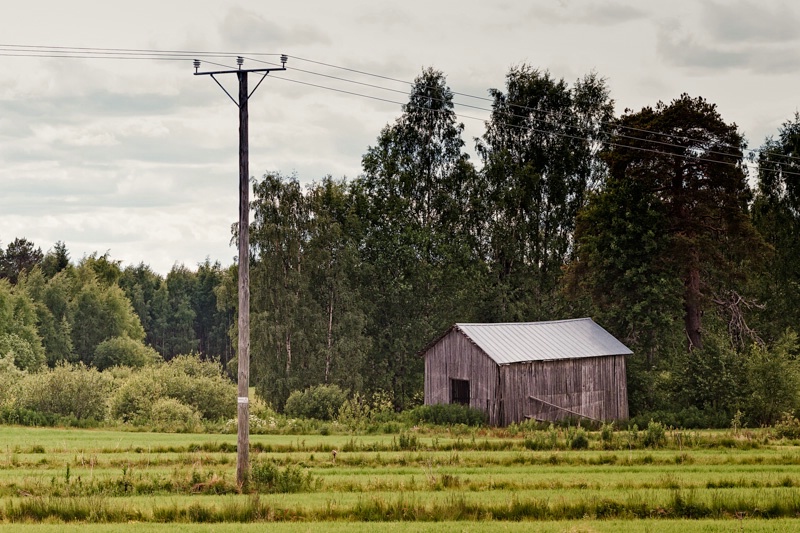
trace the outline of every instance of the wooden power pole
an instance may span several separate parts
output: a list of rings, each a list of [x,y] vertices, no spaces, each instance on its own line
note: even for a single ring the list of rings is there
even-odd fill
[[[285,70],[287,55],[281,55],[281,67],[260,69],[243,69],[243,57],[237,57],[238,69],[207,72],[199,72],[200,61],[194,59],[195,75],[210,75],[236,105],[239,109],[239,170],[238,267],[238,332],[237,417],[238,421],[237,442],[237,462],[236,477],[238,486],[245,487],[248,481],[250,468],[249,455],[249,400],[250,330],[249,250],[249,130],[248,103],[251,96],[270,72]],[[238,100],[233,98],[215,76],[233,73],[237,75],[239,86]],[[264,74],[252,92],[248,92],[248,76],[251,72]]]

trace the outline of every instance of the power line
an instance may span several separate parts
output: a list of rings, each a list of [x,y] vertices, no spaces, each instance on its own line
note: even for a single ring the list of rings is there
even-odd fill
[[[531,120],[542,124],[560,126],[560,123],[525,115],[521,115],[507,111],[500,111],[458,102],[453,102],[454,105],[491,113],[498,113],[509,118],[518,118],[524,120]],[[393,92],[406,94],[406,92],[398,89],[393,89],[330,75],[295,68],[291,70],[355,84],[384,90]],[[653,139],[649,139],[616,133],[612,133],[616,137],[630,140],[646,142],[663,146],[686,149],[685,146]],[[382,98],[365,95],[306,82],[301,82],[313,87],[317,87],[347,94],[350,94],[392,103],[400,103]],[[735,154],[711,150],[706,150],[706,154],[719,155],[725,157],[729,157]],[[586,132],[594,131],[579,125],[571,124],[570,128]],[[432,100],[444,103],[445,99],[434,97],[428,97]],[[514,105],[514,107],[521,109],[527,109],[535,111],[542,111],[522,106]],[[648,133],[662,135],[669,135],[647,130],[640,130]],[[733,146],[722,142],[719,146],[728,147],[733,147]],[[272,64],[272,62],[256,60],[261,63]],[[624,128],[624,126],[614,125],[615,129]],[[743,147],[735,147],[735,149],[745,151]],[[450,92],[454,94],[461,94],[452,91]],[[596,122],[602,125],[603,121]]]
[[[142,60],[163,60],[164,55],[177,57],[168,57],[167,60],[178,60],[198,57],[269,56],[278,56],[282,54],[274,53],[252,52],[244,54],[235,54],[223,51],[171,50],[57,46],[0,44],[0,50],[11,48],[11,52],[0,53],[7,56],[93,59],[97,58],[112,59],[129,57]],[[413,82],[329,63],[296,56],[288,56],[297,60],[412,86]],[[686,142],[702,143],[703,140],[612,123],[599,120],[598,124],[615,128],[680,140]],[[297,71],[393,92],[403,92],[399,90],[301,69],[293,68]],[[528,111],[550,117],[554,116],[552,112],[527,106],[513,105],[517,109]],[[490,98],[450,90],[453,95],[490,102],[495,102]],[[739,147],[722,143],[722,146],[757,155],[758,150]],[[457,103],[462,106],[491,112],[495,111],[467,104]],[[545,119],[536,119],[506,112],[510,116],[532,119],[547,123]],[[782,154],[775,154],[790,160],[800,160],[799,158]],[[672,144],[661,141],[640,139],[668,146]],[[27,52],[32,55],[18,54],[13,51]],[[90,55],[75,54],[76,50]],[[276,65],[265,61],[253,59],[255,61]],[[49,55],[45,52],[56,52]]]
[[[231,66],[209,61],[208,57],[232,57],[233,53],[216,51],[212,52],[185,50],[133,49],[119,48],[72,47],[0,44],[0,56],[99,59],[157,60],[183,61],[189,58],[203,57],[205,62],[226,68]],[[629,140],[686,150],[684,145],[623,134],[618,130],[625,130],[700,143],[705,141],[692,138],[601,121],[597,121],[598,125],[614,128],[615,132],[599,131],[605,134]],[[552,120],[558,118],[554,113],[532,107],[515,105],[510,107],[549,117],[551,120],[457,102],[453,102],[454,105],[534,122],[544,125],[561,127],[561,123]],[[289,56],[297,60],[412,86],[412,82],[355,69],[295,56]],[[303,69],[292,68],[294,71],[390,92],[407,94],[406,91]],[[278,78],[314,87],[341,93],[399,105],[410,104],[370,95],[287,78]],[[567,134],[525,126],[520,126],[500,122],[506,125],[546,134],[565,136]],[[743,153],[760,154],[759,150],[722,143],[717,146],[739,150]],[[493,99],[450,90],[450,94],[494,103]],[[605,141],[609,146],[620,146],[667,155],[678,155]],[[707,154],[725,157],[737,156],[729,153],[705,150]],[[792,162],[800,162],[800,158],[783,154],[773,154]],[[261,57],[281,55],[268,53],[252,52],[247,55]],[[579,131],[594,132],[588,128],[573,124],[569,127]],[[485,120],[460,113],[456,115],[473,120]],[[251,57],[251,60],[267,64],[278,64]],[[571,135],[570,138],[594,141],[587,138]],[[788,175],[798,175],[798,173],[782,170]],[[783,169],[764,169],[778,172]],[[444,101],[440,98],[430,97],[434,100]]]
[[[163,55],[161,54],[181,56],[192,58],[197,57],[209,57],[213,56],[220,57],[235,57],[243,54],[220,51],[167,50],[151,49],[102,48],[96,47],[74,47],[30,45],[0,44],[0,49],[7,48],[14,50],[33,51],[37,50],[44,51],[53,51],[80,52],[88,54],[106,54],[129,55],[139,55],[143,54],[154,55]],[[283,54],[275,53],[250,52],[245,55],[260,56],[280,56]]]
[[[514,113],[510,111],[499,111],[495,109],[489,109],[478,106],[456,102],[452,103],[459,106],[491,113],[496,113],[509,118],[515,118],[537,122],[541,124],[560,126],[560,122],[554,122],[539,118]],[[622,138],[634,141],[640,141],[663,146],[686,149],[686,146],[653,139],[649,139],[627,135],[616,132],[611,134],[618,138]],[[316,75],[369,87],[377,88],[398,93],[405,93],[405,91],[383,87],[356,81],[295,68],[292,70]],[[307,85],[370,98],[395,103],[399,103],[393,101],[352,92],[323,86],[305,82]],[[734,155],[729,153],[706,149],[705,153],[727,157]],[[571,124],[570,128],[586,132],[594,131],[587,127]],[[746,149],[721,142],[718,146],[735,148],[744,152]],[[669,135],[658,132],[647,130],[639,130],[650,134]],[[528,109],[536,111],[542,111],[511,104],[512,108]],[[428,97],[432,100],[445,103],[444,98]],[[614,129],[627,128],[614,124]],[[602,121],[596,121],[600,125],[609,123]],[[268,64],[274,64],[266,61],[254,60]]]
[[[638,137],[621,133],[618,130],[626,130],[701,144],[706,142],[705,140],[628,126],[601,120],[597,121],[598,125],[614,128],[614,133],[605,132],[619,138],[623,138],[634,141],[639,141],[669,147],[687,149],[685,145],[658,140]],[[493,113],[497,113],[507,117],[533,121],[548,125],[560,125],[554,121],[515,113],[511,111],[501,111],[454,101],[454,105]],[[291,56],[295,59],[321,65],[413,86],[414,82],[407,81],[322,62]],[[294,68],[292,70],[336,80],[397,93],[408,94],[404,91],[302,69]],[[552,118],[559,119],[554,113],[539,109],[510,103],[509,108],[538,113]],[[761,154],[760,150],[747,148],[726,143],[719,143],[715,145],[724,148],[729,148],[754,155]],[[471,95],[450,90],[451,94],[485,101],[494,102],[493,99]],[[707,154],[729,157],[734,154],[712,150],[705,150]],[[800,157],[781,154],[775,154],[788,160],[800,163]],[[593,132],[589,128],[571,124],[572,128],[588,132]],[[275,63],[254,59],[254,61],[270,64]],[[430,97],[434,100],[444,102],[442,98]],[[377,100],[383,99],[375,97],[368,97]],[[342,92],[349,92],[336,89],[330,89]]]
[[[623,148],[660,155],[674,157],[688,161],[699,161],[726,165],[736,168],[740,167],[738,163],[733,162],[661,151],[659,150],[615,142],[608,140],[593,139],[561,132],[541,129],[529,126],[506,123],[499,123],[506,126],[518,129],[593,143],[601,143],[607,146]],[[412,104],[364,94],[279,76],[272,76],[273,78],[294,83],[359,97],[400,105],[416,107]],[[485,119],[453,111],[456,116],[465,119],[484,121]],[[738,154],[732,154],[721,152],[706,151],[705,153],[727,157],[739,158]],[[800,173],[782,169],[783,175],[800,177]],[[658,141],[657,143],[686,150],[686,147],[681,145],[672,145]],[[654,142],[649,139],[631,138],[638,141],[647,142]],[[776,172],[781,171],[776,169],[760,168],[765,171]],[[443,112],[447,110],[425,108],[435,112]],[[746,164],[742,156],[742,164]]]
[[[333,68],[395,82],[411,85],[413,86],[413,82],[371,73],[364,71],[309,59],[296,56],[289,56],[294,59]],[[684,136],[655,131],[612,123],[605,121],[599,121],[599,124],[615,128],[661,136],[688,142],[702,143],[702,140]],[[553,114],[547,111],[527,106],[518,105],[514,104],[512,107],[527,111],[543,114],[549,116],[553,116]],[[494,103],[492,98],[483,97],[455,91],[451,91],[453,95],[461,96]],[[728,148],[738,149],[755,155],[761,152],[756,149],[743,148],[728,144],[721,145]],[[777,154],[787,159],[800,161],[800,157],[789,156],[782,154]],[[459,104],[466,106],[468,104]]]

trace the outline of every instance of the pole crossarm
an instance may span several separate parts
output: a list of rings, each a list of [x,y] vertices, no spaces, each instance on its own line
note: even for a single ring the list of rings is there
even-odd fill
[[[277,67],[273,68],[245,69],[238,69],[198,72],[194,72],[195,76],[209,75],[219,86],[237,107],[241,107],[242,102],[238,102],[222,84],[217,80],[216,75],[228,74],[255,73],[263,73],[263,75],[251,92],[247,96],[248,100],[255,92],[270,72],[277,71],[287,71],[286,67]]]
[[[253,69],[236,69],[216,71],[195,72],[194,75],[204,75],[227,74],[250,73],[265,72],[280,71],[284,71],[288,69],[285,67],[277,67],[273,68]]]

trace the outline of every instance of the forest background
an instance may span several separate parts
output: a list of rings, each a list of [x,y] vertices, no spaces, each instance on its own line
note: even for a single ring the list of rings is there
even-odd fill
[[[388,398],[399,411],[421,403],[423,363],[417,352],[453,323],[549,320],[590,316],[635,351],[627,361],[630,412],[686,427],[729,425],[732,418],[754,425],[769,424],[800,408],[797,325],[800,290],[800,115],[796,114],[758,148],[750,150],[735,124],[722,118],[712,102],[688,95],[617,116],[604,79],[591,73],[571,84],[525,64],[509,69],[504,90],[491,89],[492,113],[483,136],[474,140],[479,164],[470,161],[444,73],[426,68],[415,81],[401,117],[384,128],[362,158],[362,174],[352,181],[327,176],[303,186],[306,178],[270,173],[253,180],[251,243],[251,381],[262,398],[280,412],[292,392],[323,384],[337,385],[351,394]],[[61,371],[74,364],[101,370],[148,366],[158,361],[186,361],[179,355],[194,353],[227,369],[235,368],[236,268],[206,261],[194,270],[178,264],[164,277],[144,263],[125,267],[105,253],[72,260],[63,241],[46,252],[19,236],[0,251],[0,376]]]

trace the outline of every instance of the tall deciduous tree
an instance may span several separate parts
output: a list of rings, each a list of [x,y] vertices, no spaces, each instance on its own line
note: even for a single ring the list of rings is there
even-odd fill
[[[162,331],[157,328],[160,319],[158,306],[156,302],[156,294],[164,283],[163,278],[143,262],[136,266],[130,265],[123,270],[119,284],[130,301],[133,308],[140,320],[146,334],[146,343],[154,347],[163,355],[164,351]]]
[[[337,385],[354,392],[363,390],[365,384],[362,374],[369,344],[365,334],[366,320],[361,292],[358,288],[359,254],[358,246],[362,232],[362,224],[356,215],[355,199],[344,180],[336,181],[329,176],[319,183],[311,184],[307,193],[311,215],[308,244],[306,253],[309,296],[313,301],[313,314],[315,327],[323,334],[315,336],[315,359],[322,364],[323,371],[318,382]]]
[[[486,318],[492,320],[530,320],[554,318],[554,300],[563,265],[571,260],[576,215],[585,204],[587,193],[603,179],[604,170],[595,155],[603,137],[602,124],[612,118],[613,108],[605,82],[594,74],[588,75],[571,87],[565,82],[524,64],[510,70],[506,78],[505,92],[492,88],[493,108],[485,135],[478,141],[477,150],[483,159],[484,195],[484,252],[491,269],[492,281]]]
[[[308,353],[309,335],[314,334],[314,329],[304,328],[308,301],[305,297],[306,287],[304,252],[309,230],[309,214],[308,203],[296,177],[285,181],[280,175],[266,174],[262,180],[254,183],[254,220],[250,235],[253,251],[253,264],[251,270],[251,331],[252,344],[251,359],[252,378],[261,396],[280,410],[291,392],[302,387],[302,372],[310,366],[308,359],[299,355]]]
[[[46,361],[41,339],[38,333],[35,307],[25,293],[17,288],[12,287],[8,281],[0,279],[0,357],[10,356],[16,366],[20,369],[34,371],[38,370]]]
[[[764,238],[775,250],[769,261],[769,265],[759,284],[765,308],[761,328],[774,339],[782,335],[786,327],[797,328],[800,321],[800,308],[797,304],[800,298],[800,202],[800,113],[796,113],[792,120],[783,123],[777,138],[768,138],[758,152],[758,185],[756,197],[752,211],[754,224]]]
[[[475,291],[469,289],[477,277],[468,273],[477,265],[471,253],[470,211],[476,172],[463,150],[463,125],[456,121],[452,94],[442,72],[427,68],[416,78],[403,113],[395,122],[383,129],[375,145],[369,148],[362,161],[364,173],[358,183],[365,200],[364,286],[368,288],[372,308],[369,314],[368,331],[374,342],[369,372],[373,386],[393,390],[398,408],[407,405],[413,394],[419,391],[422,379],[422,360],[414,355],[432,336],[458,320],[467,321],[473,317]]]
[[[174,265],[166,277],[165,282],[159,290],[166,291],[166,306],[161,308],[167,311],[163,321],[165,327],[163,334],[162,344],[164,348],[163,355],[168,361],[177,355],[195,353],[198,348],[198,340],[195,330],[195,321],[197,316],[193,306],[196,289],[196,275],[183,265]]]
[[[75,354],[80,361],[86,364],[91,364],[97,346],[102,342],[113,337],[126,336],[135,340],[143,340],[145,335],[141,323],[130,302],[118,285],[98,281],[94,267],[91,263],[85,263],[77,268],[75,295],[69,303],[69,312],[72,322],[72,342]]]
[[[43,269],[36,268],[30,274],[26,275],[21,283],[27,296],[32,300],[36,310],[38,330],[46,353],[47,364],[51,367],[63,362],[71,362],[75,361],[72,342],[72,319],[70,303],[75,296],[76,278],[73,266],[69,265],[49,279],[43,274]]]

